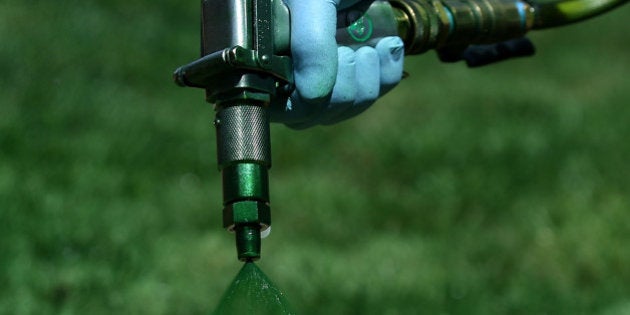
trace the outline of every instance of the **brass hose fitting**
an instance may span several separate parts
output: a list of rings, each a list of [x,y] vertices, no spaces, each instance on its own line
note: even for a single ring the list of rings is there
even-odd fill
[[[444,8],[441,2],[437,0],[424,1],[410,0],[392,0],[390,3],[394,10],[398,26],[398,32],[405,44],[406,54],[409,55],[420,54],[434,48],[439,47],[444,43],[451,32],[452,23],[450,14]]]
[[[530,7],[527,3],[511,0],[478,0],[474,1],[452,0],[444,0],[444,7],[451,13],[454,24],[452,35],[448,37],[448,44],[486,44],[499,42],[524,35],[533,22],[533,17],[530,11]]]
[[[407,54],[420,54],[430,49],[464,45],[494,43],[522,36],[531,28],[534,22],[532,7],[525,2],[510,0],[476,0],[472,1],[456,0],[391,0],[391,4],[394,9],[398,25],[398,30],[405,43]]]

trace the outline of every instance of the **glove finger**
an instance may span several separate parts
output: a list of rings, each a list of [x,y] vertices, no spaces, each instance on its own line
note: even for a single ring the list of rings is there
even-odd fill
[[[355,116],[364,111],[375,102],[379,95],[380,87],[380,75],[379,56],[375,49],[371,47],[363,47],[356,51],[355,74],[356,81],[352,82],[356,87],[356,92],[352,106],[348,107],[345,111],[336,117],[336,122],[344,120]]]
[[[273,104],[270,107],[270,121],[272,122],[283,123],[292,128],[297,129],[302,129],[307,127],[298,128],[303,122],[311,120],[314,116],[323,111],[323,108],[327,105],[327,100],[317,104],[311,104],[304,102],[297,92],[294,92],[291,97],[287,100],[286,104]]]
[[[337,71],[337,46],[335,37],[336,31],[336,16],[338,0],[285,0],[291,12],[291,49],[293,57],[294,75],[297,92],[304,102],[315,103],[322,102],[331,92],[333,88]]]
[[[329,106],[323,110],[320,117],[317,122],[323,124],[331,124],[339,121],[338,117],[350,107],[354,104],[357,92],[356,79],[356,55],[355,51],[348,47],[343,46],[338,48],[338,53],[339,57],[338,64],[338,71]]]
[[[379,57],[377,51],[371,47],[363,47],[356,51],[356,79],[357,93],[355,99],[355,103],[353,107],[370,105],[379,97],[380,83],[380,76]]]
[[[402,78],[403,71],[404,51],[404,42],[397,36],[382,38],[377,44],[375,48],[379,55],[380,67],[380,92],[379,97],[385,94],[398,84]]]

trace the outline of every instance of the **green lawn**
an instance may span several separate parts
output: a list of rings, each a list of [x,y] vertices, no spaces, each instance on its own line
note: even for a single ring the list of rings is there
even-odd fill
[[[333,126],[294,131],[278,124],[272,128],[273,164],[271,175],[273,234],[264,241],[260,268],[283,289],[299,314],[630,314],[630,45],[627,22],[630,5],[605,16],[564,28],[531,33],[538,55],[472,70],[461,64],[441,64],[433,52],[407,59],[405,68],[412,75],[361,117]],[[221,183],[216,167],[212,106],[205,103],[202,90],[177,88],[171,81],[172,70],[198,56],[198,2],[136,0],[64,1],[4,0],[0,3],[0,280],[0,314],[209,314],[240,267],[231,235],[221,229]]]

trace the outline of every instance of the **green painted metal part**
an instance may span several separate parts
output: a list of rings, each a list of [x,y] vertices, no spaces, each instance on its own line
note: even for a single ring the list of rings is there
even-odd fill
[[[609,11],[629,1],[627,0],[536,0],[530,2],[534,8],[535,16],[534,29],[541,29],[559,26],[577,22],[596,16]]]
[[[236,200],[269,200],[269,196],[268,179],[268,171],[266,166],[255,163],[237,163],[224,168],[222,174],[224,188],[223,196],[224,202],[232,202]]]
[[[235,231],[235,226],[242,225],[250,225],[255,224],[264,230],[271,225],[270,206],[265,201],[246,200],[241,200],[239,201],[231,202],[226,204],[223,211],[223,226],[230,231]]]

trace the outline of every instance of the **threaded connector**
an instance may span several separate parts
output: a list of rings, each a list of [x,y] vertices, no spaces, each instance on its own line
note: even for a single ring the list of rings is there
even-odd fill
[[[419,54],[431,49],[438,49],[449,46],[462,47],[473,44],[481,44],[494,43],[521,37],[533,26],[533,13],[530,5],[523,1],[513,0],[474,0],[470,1],[458,0],[390,0],[391,4],[394,9],[399,33],[405,43],[407,55]]]
[[[260,232],[266,230],[271,225],[271,217],[269,203],[268,170],[271,164],[269,119],[268,110],[263,103],[250,100],[240,100],[236,102],[217,104],[217,112],[215,122],[217,133],[217,151],[219,168],[222,172],[223,186],[223,226],[229,231],[235,233],[238,260],[251,261],[260,259],[261,239]]]
[[[270,207],[267,203],[260,201],[243,200],[230,203],[225,206],[223,210],[223,227],[230,231],[235,231],[239,225],[259,225],[262,230],[266,229],[271,223]]]

